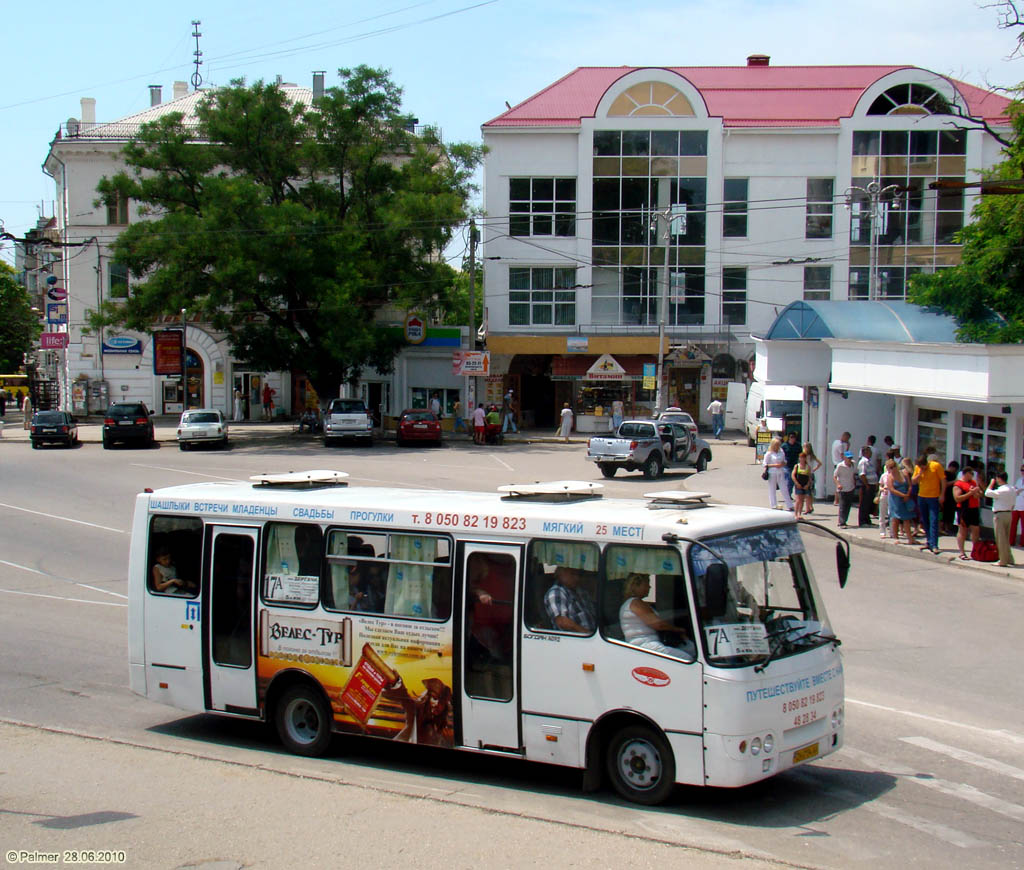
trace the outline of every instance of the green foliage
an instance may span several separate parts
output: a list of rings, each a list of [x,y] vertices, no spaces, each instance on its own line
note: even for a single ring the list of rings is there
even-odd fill
[[[14,270],[5,263],[0,262],[0,372],[9,373],[16,373],[22,368],[24,355],[34,347],[40,333],[39,315],[31,310],[31,301],[28,293],[16,280]]]
[[[302,369],[322,396],[336,395],[339,383],[355,378],[365,365],[388,371],[399,348],[393,336],[373,326],[376,311],[391,304],[409,308],[447,307],[447,295],[453,287],[452,271],[438,256],[466,216],[474,171],[483,149],[469,144],[444,145],[434,135],[412,135],[400,110],[402,93],[385,71],[362,67],[339,70],[340,83],[310,107],[291,105],[279,87],[258,82],[248,87],[241,81],[212,92],[197,108],[198,128],[185,128],[181,114],[170,114],[149,125],[123,151],[128,170],[102,180],[98,188],[103,200],[125,195],[140,203],[150,219],[131,225],[114,243],[114,255],[136,278],[130,298],[106,303],[91,323],[147,330],[157,318],[187,309],[189,319],[207,322],[228,336],[237,359],[262,370]]]
[[[1023,185],[1020,194],[984,195],[973,210],[973,219],[958,235],[963,246],[961,264],[935,273],[913,276],[907,299],[919,305],[936,306],[957,318],[961,325],[957,335],[960,341],[990,343],[1021,343],[1024,338],[1024,193]],[[1024,178],[1024,103],[1015,98],[1009,109],[1014,136],[1011,143],[1005,150],[1005,159],[986,174],[986,180],[1018,180]]]

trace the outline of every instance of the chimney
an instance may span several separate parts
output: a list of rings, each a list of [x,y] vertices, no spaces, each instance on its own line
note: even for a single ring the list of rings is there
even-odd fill
[[[162,101],[162,85],[149,85],[151,107],[160,105]]]
[[[188,83],[183,81],[175,81],[173,84],[173,99],[178,100],[188,95]]]
[[[96,115],[95,111],[96,105],[96,101],[94,98],[84,97],[80,99],[81,109],[81,120],[83,129],[88,129],[96,125]]]
[[[770,56],[765,54],[752,54],[747,57],[747,67],[768,67],[770,64]]]
[[[314,100],[318,99],[323,97],[325,92],[325,71],[313,71],[313,79],[312,96]]]

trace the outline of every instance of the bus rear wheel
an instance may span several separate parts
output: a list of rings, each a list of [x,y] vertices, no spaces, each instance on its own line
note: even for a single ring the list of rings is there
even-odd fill
[[[623,728],[615,734],[608,746],[607,770],[614,787],[621,796],[633,802],[645,805],[655,805],[664,801],[673,790],[675,779],[675,766],[672,751],[667,741],[659,731],[645,725],[634,725]]]
[[[330,742],[332,731],[332,718],[330,709],[318,692],[308,686],[298,685],[285,691],[276,707],[275,722],[279,737],[283,745],[294,754],[313,757],[323,755]]]

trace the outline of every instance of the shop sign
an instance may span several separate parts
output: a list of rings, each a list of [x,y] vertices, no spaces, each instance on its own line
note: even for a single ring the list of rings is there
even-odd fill
[[[122,355],[133,354],[141,355],[142,351],[141,341],[127,336],[109,336],[103,340],[102,349],[102,354]]]
[[[46,320],[49,325],[66,325],[68,322],[68,307],[66,302],[48,302],[46,305]]]
[[[68,333],[64,332],[45,332],[40,335],[40,348],[44,350],[55,349],[62,349],[68,347],[69,339]]]
[[[182,372],[182,354],[183,332],[179,329],[157,331],[153,335],[153,341],[154,349],[153,356],[154,374],[168,376],[180,376]]]
[[[452,374],[458,376],[488,376],[490,367],[489,351],[455,351],[452,358]]]
[[[626,372],[622,365],[609,354],[602,354],[588,370],[583,379],[587,380],[616,381],[623,381],[626,377]]]
[[[656,368],[654,363],[645,363],[643,366],[643,377],[642,388],[645,390],[656,390]]]
[[[404,325],[404,335],[407,342],[414,345],[421,344],[426,338],[426,323],[418,314],[409,314],[406,319]]]
[[[579,337],[569,336],[566,341],[566,349],[567,353],[587,353],[589,341],[588,337]]]

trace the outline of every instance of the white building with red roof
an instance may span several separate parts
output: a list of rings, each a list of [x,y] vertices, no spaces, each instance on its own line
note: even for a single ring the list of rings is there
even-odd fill
[[[627,415],[653,411],[656,393],[649,378],[658,359],[660,319],[666,332],[663,405],[675,404],[706,420],[711,397],[725,398],[728,382],[748,379],[755,346],[749,336],[765,332],[785,306],[796,300],[902,300],[911,274],[957,264],[961,252],[955,238],[975,203],[970,189],[935,189],[934,182],[970,182],[1001,159],[997,135],[1008,134],[1007,99],[925,69],[901,65],[773,67],[765,55],[753,55],[740,67],[581,67],[484,124],[484,260],[488,339],[493,377],[516,389],[526,421],[551,426],[564,401],[572,403],[580,431],[606,430],[613,401],[624,401]],[[612,354],[626,372],[619,383],[591,378],[589,368],[602,354]]]

